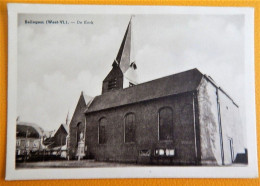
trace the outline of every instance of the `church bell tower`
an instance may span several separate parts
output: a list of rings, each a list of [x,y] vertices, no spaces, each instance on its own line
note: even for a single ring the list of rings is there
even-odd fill
[[[126,88],[130,86],[133,86],[137,84],[137,72],[136,74],[137,67],[135,63],[132,59],[133,55],[132,56],[133,51],[132,36],[132,18],[131,18],[128,25],[121,44],[117,55],[112,65],[112,69],[103,81],[102,90],[102,94],[109,91]]]

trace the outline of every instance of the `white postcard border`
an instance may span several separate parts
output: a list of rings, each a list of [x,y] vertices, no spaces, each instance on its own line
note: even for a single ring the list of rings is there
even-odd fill
[[[6,180],[23,180],[46,179],[73,179],[96,178],[241,178],[258,177],[257,149],[256,140],[255,88],[254,71],[254,9],[242,7],[186,7],[180,6],[176,7],[166,6],[136,6],[84,5],[68,5],[8,4],[8,99],[7,138],[6,171]],[[142,167],[98,168],[92,168],[40,169],[31,169],[15,170],[15,152],[16,126],[11,123],[16,123],[17,83],[17,17],[18,13],[43,14],[131,14],[186,14],[233,15],[241,14],[245,15],[245,51],[246,93],[246,113],[247,133],[247,142],[249,155],[248,160],[248,166],[242,167],[182,167],[178,166],[156,167],[146,166]]]

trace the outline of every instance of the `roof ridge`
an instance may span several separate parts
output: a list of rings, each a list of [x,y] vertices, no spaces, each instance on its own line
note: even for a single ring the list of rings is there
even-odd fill
[[[119,106],[155,99],[160,98],[167,96],[179,94],[181,93],[195,91],[199,85],[203,76],[203,75],[198,69],[194,68],[194,69],[189,70],[175,74],[174,74],[153,80],[136,85],[128,88],[111,91],[104,93],[95,97],[93,101],[85,112],[86,113],[92,112]]]
[[[154,81],[157,81],[162,79],[171,77],[182,74],[182,73],[186,73],[187,72],[196,70],[197,71],[202,75],[204,75],[196,68],[195,68],[188,70],[184,71],[169,75],[155,79],[144,82],[137,84],[134,86],[127,87],[123,89],[117,89],[113,90],[114,92],[117,91],[121,91],[135,87],[136,87],[146,84],[150,83]],[[109,92],[104,92],[104,93],[100,95],[94,96],[97,97],[102,96],[104,94],[108,93],[112,92],[111,91]]]

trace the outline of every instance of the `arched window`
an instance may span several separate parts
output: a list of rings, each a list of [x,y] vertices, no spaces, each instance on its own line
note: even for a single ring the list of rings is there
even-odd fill
[[[191,104],[185,104],[182,108],[180,114],[183,117],[180,117],[180,121],[179,119],[181,125],[183,126],[188,125],[192,122],[190,121],[194,122],[193,119],[194,121],[193,105]]]
[[[83,138],[84,136],[84,124],[81,122],[80,121],[77,125],[76,133],[76,137],[77,145],[80,140],[80,133],[83,133]]]
[[[106,118],[102,118],[99,120],[98,133],[98,138],[99,144],[105,144],[107,142],[106,129],[107,122]]]
[[[132,113],[128,113],[128,115],[127,113],[125,117],[124,128],[124,142],[127,143],[134,142],[135,140],[135,115]]]
[[[160,109],[158,114],[159,130],[159,140],[172,140],[173,138],[173,113],[171,108],[169,107],[165,107]]]

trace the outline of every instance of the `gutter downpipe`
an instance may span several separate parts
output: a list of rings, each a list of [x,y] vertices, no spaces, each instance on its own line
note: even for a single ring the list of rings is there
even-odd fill
[[[219,89],[217,86],[216,88],[217,103],[218,117],[219,129],[220,143],[221,151],[222,165],[224,165],[224,156],[223,141],[222,126],[221,119],[220,104],[219,99],[219,95],[218,91]]]
[[[198,163],[198,154],[197,150],[198,152],[197,147],[197,140],[196,125],[196,117],[195,112],[196,114],[195,109],[195,94],[197,93],[193,92],[193,120],[194,134],[195,148],[195,155],[197,163]]]

